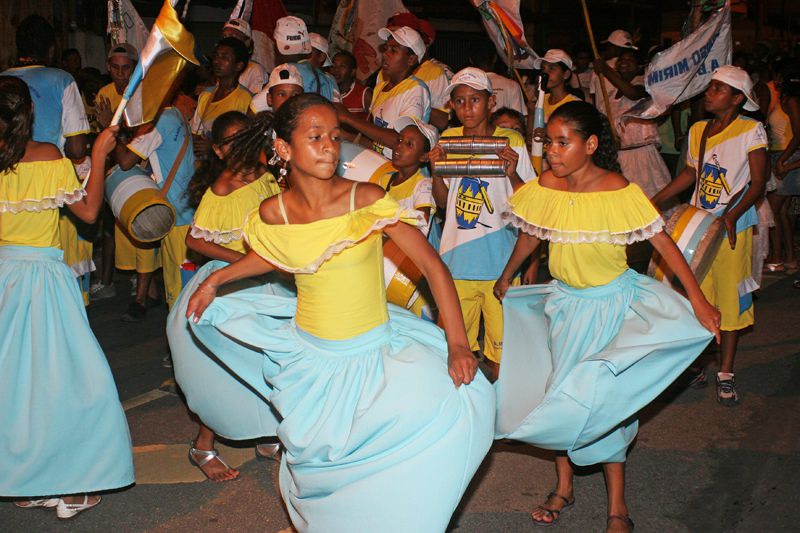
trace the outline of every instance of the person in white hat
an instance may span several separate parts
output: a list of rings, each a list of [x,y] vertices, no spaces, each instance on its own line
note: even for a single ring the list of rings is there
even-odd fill
[[[310,61],[313,49],[309,32],[305,23],[302,19],[292,16],[287,16],[277,20],[273,36],[276,52],[276,62],[293,64],[297,69],[303,80],[304,92],[315,93],[319,94],[332,102],[341,102],[341,96],[334,78],[313,65]]]
[[[544,103],[544,111],[545,123],[549,118],[550,114],[564,103],[581,100],[569,91],[569,82],[572,77],[573,62],[571,58],[563,49],[550,49],[541,57],[534,61],[534,67],[540,70],[548,76],[546,88],[547,92]]]
[[[594,58],[595,71],[598,71],[596,65],[605,61],[610,69],[615,69],[617,58],[624,49],[638,50],[630,33],[624,30],[619,29],[613,31],[606,40],[600,42],[605,45],[601,52],[601,58]],[[590,83],[589,90],[594,99],[594,104],[601,112],[606,113],[602,101],[603,97],[599,79],[595,72],[592,76]],[[610,93],[615,87],[606,79],[605,81],[607,92]]]
[[[714,72],[703,99],[704,109],[714,118],[694,123],[689,132],[687,166],[676,178],[652,199],[656,205],[662,204],[689,187],[694,188],[691,204],[719,217],[725,228],[727,239],[721,246],[701,287],[706,298],[721,311],[720,367],[716,379],[718,404],[731,407],[740,403],[735,387],[734,363],[739,333],[754,324],[752,293],[757,287],[752,280],[752,233],[758,219],[754,204],[764,196],[767,170],[767,136],[762,122],[741,115],[741,110],[754,111],[760,109],[753,93],[753,83],[746,71],[734,66],[721,66]],[[706,384],[705,370],[701,368],[692,383],[697,385]]]
[[[267,81],[268,76],[267,69],[262,65],[252,59],[253,46],[252,31],[248,22],[243,19],[236,18],[230,20],[223,26],[222,33],[222,37],[233,37],[243,42],[247,47],[250,52],[251,56],[245,69],[239,77],[239,83],[248,89],[251,93],[255,94],[259,92]]]
[[[528,114],[528,109],[519,83],[516,81],[496,73],[494,71],[497,61],[497,55],[494,47],[489,45],[489,42],[484,45],[476,48],[470,55],[470,61],[472,66],[484,70],[492,85],[495,102],[494,111],[504,108],[508,108],[517,111],[526,117]]]
[[[268,83],[258,94],[254,95],[250,105],[250,112],[257,113],[268,110],[277,111],[284,102],[293,96],[303,93],[303,80],[295,65],[291,64],[282,64],[274,68],[270,75]]]
[[[332,61],[328,53],[329,44],[327,39],[320,34],[312,32],[309,35],[312,48],[311,54],[309,61],[315,68],[322,69],[332,66]]]
[[[433,193],[437,206],[445,210],[445,218],[439,252],[452,274],[461,305],[471,350],[479,350],[478,334],[482,316],[484,325],[484,355],[496,379],[502,352],[503,324],[502,306],[493,293],[494,283],[500,276],[514,246],[515,232],[508,227],[502,216],[507,201],[515,189],[536,177],[524,140],[517,131],[492,126],[489,120],[495,101],[492,84],[485,72],[475,67],[468,67],[455,74],[447,88],[451,107],[462,126],[449,128],[442,133],[439,144],[429,153],[432,163],[448,159],[469,157],[473,158],[503,160],[505,177],[483,179],[479,176],[433,176]],[[507,141],[507,146],[493,154],[474,156],[447,154],[441,146],[442,139],[463,136],[492,136]]]
[[[416,31],[406,26],[392,30],[381,28],[377,35],[386,42],[383,49],[382,69],[383,81],[375,87],[369,113],[373,119],[372,123],[359,119],[344,108],[339,108],[339,116],[341,123],[359,132],[373,142],[373,148],[388,158],[392,158],[392,151],[399,141],[399,136],[394,127],[396,120],[403,115],[416,117],[424,121],[430,120],[431,102],[430,92],[426,84],[413,75],[426,51],[422,36]]]

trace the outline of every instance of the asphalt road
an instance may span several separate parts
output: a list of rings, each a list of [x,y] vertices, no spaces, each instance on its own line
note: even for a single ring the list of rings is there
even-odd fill
[[[736,408],[722,408],[715,403],[713,386],[696,391],[675,385],[642,412],[640,434],[628,457],[627,501],[638,531],[722,531],[761,532],[800,531],[800,310],[800,290],[793,289],[789,278],[773,278],[757,297],[757,327],[742,339],[737,364],[737,384],[743,404]],[[101,505],[69,521],[59,522],[52,512],[16,509],[10,502],[0,502],[0,532],[67,531],[130,532],[151,531],[278,531],[289,526],[277,486],[277,463],[253,461],[252,443],[230,443],[221,453],[241,470],[240,480],[221,485],[207,481],[186,461],[187,444],[197,430],[179,395],[169,391],[170,370],[160,366],[167,347],[163,330],[166,308],[151,308],[144,323],[127,324],[118,320],[127,305],[128,281],[118,278],[118,297],[91,305],[90,321],[109,359],[130,424],[137,466],[137,485],[105,496]],[[556,484],[549,453],[524,445],[497,441],[480,469],[450,526],[456,532],[518,532],[539,531],[528,514]],[[584,469],[576,476],[576,505],[565,513],[554,530],[568,532],[605,531],[605,492],[602,474],[598,469]]]

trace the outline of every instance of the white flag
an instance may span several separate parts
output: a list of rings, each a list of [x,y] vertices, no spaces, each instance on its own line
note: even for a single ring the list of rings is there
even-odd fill
[[[129,0],[108,0],[108,17],[107,32],[112,38],[112,44],[128,43],[135,47],[137,51],[141,53],[147,40],[149,32],[139,15]]]
[[[684,101],[704,91],[710,82],[713,71],[720,66],[730,64],[732,52],[730,9],[728,5],[714,13],[702,26],[668,49],[655,55],[645,71],[645,88],[650,97],[642,100],[624,114],[624,117],[654,118],[664,113],[670,106]]]
[[[517,68],[530,69],[534,68],[534,61],[538,56],[528,44],[524,34],[524,27],[520,14],[520,0],[471,0],[481,16],[483,24],[489,36],[494,43],[499,56],[507,66]]]

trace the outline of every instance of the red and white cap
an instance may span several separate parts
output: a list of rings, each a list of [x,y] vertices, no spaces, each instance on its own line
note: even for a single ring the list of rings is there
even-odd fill
[[[310,54],[312,48],[306,24],[302,19],[292,16],[288,16],[277,19],[273,36],[276,46],[277,51],[284,56],[293,55]]]
[[[415,30],[407,26],[405,26],[392,30],[385,28],[381,28],[378,32],[379,38],[386,42],[392,36],[397,43],[412,50],[417,57],[419,62],[422,63],[426,50],[425,44],[420,34]]]

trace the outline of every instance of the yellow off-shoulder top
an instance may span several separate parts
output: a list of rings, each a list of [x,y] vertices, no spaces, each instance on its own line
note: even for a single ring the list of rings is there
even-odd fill
[[[383,272],[382,229],[399,222],[418,225],[424,220],[419,212],[403,208],[387,194],[372,204],[336,217],[305,224],[267,224],[262,221],[258,210],[254,210],[249,216],[244,229],[245,238],[250,248],[276,267],[294,274],[298,293],[295,321],[298,327],[311,334],[324,339],[339,340],[352,338],[388,321]]]
[[[631,182],[620,190],[578,193],[557,190],[541,186],[535,179],[517,190],[510,198],[508,211],[505,215],[507,221],[530,235],[549,242],[550,257],[549,266],[553,277],[573,287],[584,288],[607,284],[627,269],[626,245],[648,239],[663,229],[665,221],[639,187]]]

